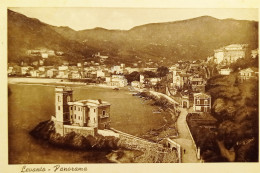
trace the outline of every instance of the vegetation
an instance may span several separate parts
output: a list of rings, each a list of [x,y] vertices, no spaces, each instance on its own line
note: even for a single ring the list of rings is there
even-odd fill
[[[169,69],[167,68],[168,67],[162,66],[157,69],[157,73],[158,77],[164,77],[169,73]]]
[[[133,72],[129,74],[125,75],[125,77],[130,85],[132,81],[140,81],[140,73],[136,71]]]
[[[214,139],[215,145],[217,144],[219,150],[211,150],[207,152],[206,157],[210,160],[215,156],[214,151],[219,151],[220,156],[225,160],[232,161],[258,161],[258,131],[259,127],[258,122],[258,80],[252,79],[239,84],[236,73],[233,74],[228,76],[215,76],[209,80],[206,88],[212,97],[212,101],[213,105],[212,110],[212,114],[217,120],[217,130],[216,135],[212,134],[212,136],[206,138]]]
[[[246,60],[242,58],[237,60],[236,62],[231,65],[231,68],[236,72],[241,69],[244,69],[250,67],[258,67],[258,56],[257,54],[256,58],[252,58],[246,59]]]

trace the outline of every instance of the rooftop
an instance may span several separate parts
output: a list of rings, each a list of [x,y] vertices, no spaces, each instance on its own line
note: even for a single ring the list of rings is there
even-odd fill
[[[87,106],[107,106],[111,104],[105,101],[103,101],[99,99],[100,100],[94,100],[88,99],[86,100],[80,100],[72,102],[67,103],[70,105],[74,105]]]

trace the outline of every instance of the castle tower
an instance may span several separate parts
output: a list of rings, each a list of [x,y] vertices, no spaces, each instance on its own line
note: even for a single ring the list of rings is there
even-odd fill
[[[63,124],[69,124],[70,120],[69,113],[69,107],[68,102],[71,102],[73,98],[73,92],[71,88],[63,87],[56,87],[55,90],[55,113],[56,121],[57,121]]]

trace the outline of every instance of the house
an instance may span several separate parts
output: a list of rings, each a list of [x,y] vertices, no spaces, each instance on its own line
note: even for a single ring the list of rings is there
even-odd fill
[[[182,71],[178,69],[173,69],[172,74],[172,80],[171,87],[179,88],[183,88],[184,84],[187,83],[188,79],[188,75]]]
[[[243,58],[249,58],[250,56],[250,52],[248,48],[248,44],[233,44],[226,46],[219,49],[214,50],[214,61],[217,65],[218,64],[228,65],[237,61],[238,59]]]
[[[221,69],[219,70],[219,74],[224,75],[231,75],[229,74],[233,71],[231,69],[227,68],[223,69]]]
[[[102,71],[104,70],[97,70],[97,77],[105,77],[105,72]]]
[[[253,50],[251,52],[251,56],[252,58],[256,58],[259,54],[259,53],[258,49]]]
[[[114,74],[123,74],[124,70],[124,67],[120,65],[121,66],[113,66],[111,69],[111,73]]]
[[[41,57],[45,59],[49,58],[48,57],[48,53],[41,53]]]
[[[137,88],[141,88],[142,85],[140,81],[132,81],[131,84],[131,86]]]
[[[99,51],[98,53],[93,56],[98,57],[99,57],[101,62],[104,62],[107,58],[108,60],[108,56],[104,55],[101,55]]]
[[[55,78],[58,74],[58,70],[56,69],[48,69],[46,72],[46,77],[53,78]]]
[[[29,69],[32,67],[28,66],[25,66],[21,67],[21,75],[24,75],[29,74]]]
[[[33,77],[40,77],[40,71],[38,70],[31,70],[30,72],[30,76]]]
[[[152,85],[156,85],[157,83],[161,81],[161,79],[159,78],[147,78]]]
[[[140,72],[142,70],[140,68],[136,68],[126,67],[125,69],[126,73],[130,73],[129,74],[135,71]]]
[[[211,96],[207,94],[203,93],[194,93],[194,101],[193,108],[195,112],[210,112],[211,106]]]
[[[82,63],[77,63],[77,67],[82,67]]]
[[[60,71],[59,69],[58,74],[56,77],[57,78],[61,78],[66,79],[64,78],[69,78],[69,71],[67,70],[62,70]]]
[[[44,78],[46,77],[46,72],[44,71],[39,71],[39,77]]]
[[[259,78],[258,77],[258,68],[246,68],[248,69],[244,69],[239,71],[239,75],[238,77],[240,82],[242,82],[246,80],[253,79]]]
[[[74,79],[81,79],[82,78],[82,74],[78,71],[74,70],[76,71],[70,71],[69,78]]]
[[[56,123],[56,125],[63,127],[58,129],[62,129],[59,132],[63,134],[66,129],[64,129],[64,126],[70,128],[75,129],[74,127],[86,127],[100,129],[104,129],[109,127],[110,125],[110,103],[100,100],[89,100],[91,99],[83,100],[73,101],[73,92],[74,91],[69,88],[63,87],[56,87],[55,90],[55,115],[54,120],[59,123]]]
[[[9,76],[12,75],[13,75],[13,71],[14,67],[10,66],[9,65],[8,70],[7,72]]]
[[[105,82],[108,83],[106,84],[110,86],[123,87],[127,86],[127,81],[123,75],[113,75],[110,77],[106,77]]]
[[[45,67],[39,67],[38,70],[42,72],[46,71],[45,70]]]
[[[191,77],[193,78],[190,80],[191,87],[192,89],[192,91],[197,92],[204,92],[205,90],[205,83],[206,83],[204,79],[202,78]]]
[[[66,65],[61,65],[63,66],[59,66],[58,69],[59,71],[68,70],[68,66]]]

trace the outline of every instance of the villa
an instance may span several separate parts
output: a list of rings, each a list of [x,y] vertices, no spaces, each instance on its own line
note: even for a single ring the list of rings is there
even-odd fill
[[[110,103],[100,100],[89,100],[91,99],[83,100],[73,101],[73,91],[71,88],[63,87],[56,87],[55,90],[55,116],[52,117],[52,119],[55,123],[55,127],[58,134],[59,133],[63,136],[72,131],[81,133],[86,136],[90,134],[94,136],[98,129],[102,129],[109,128],[110,124]]]

